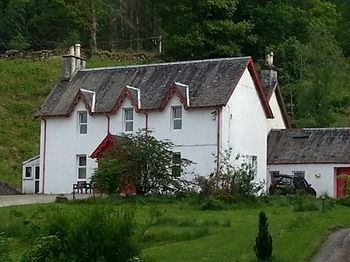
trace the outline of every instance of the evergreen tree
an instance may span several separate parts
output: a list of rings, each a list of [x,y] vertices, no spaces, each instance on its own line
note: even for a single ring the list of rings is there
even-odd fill
[[[256,256],[258,261],[268,261],[271,259],[272,253],[272,238],[270,233],[269,232],[268,227],[267,218],[264,212],[262,210],[259,214],[259,228],[258,233],[256,239],[256,243],[254,249]]]

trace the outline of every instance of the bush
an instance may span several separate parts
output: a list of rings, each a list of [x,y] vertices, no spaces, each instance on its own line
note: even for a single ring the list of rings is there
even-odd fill
[[[24,262],[70,261],[106,261],[129,261],[140,253],[131,238],[134,230],[134,219],[133,214],[125,210],[115,211],[111,209],[100,207],[95,207],[85,210],[81,210],[68,214],[55,214],[52,218],[45,231],[46,234],[36,239],[35,243],[22,260]]]
[[[268,227],[267,218],[264,212],[262,210],[259,214],[259,228],[258,233],[256,239],[256,243],[254,249],[256,256],[258,261],[268,261],[271,259],[272,253],[272,238],[268,230]]]
[[[201,210],[220,210],[225,209],[225,204],[221,201],[212,197],[209,197],[209,198],[205,200],[201,206]]]
[[[12,260],[9,257],[9,252],[7,243],[7,239],[4,234],[5,233],[0,233],[0,261],[4,261],[9,262]]]

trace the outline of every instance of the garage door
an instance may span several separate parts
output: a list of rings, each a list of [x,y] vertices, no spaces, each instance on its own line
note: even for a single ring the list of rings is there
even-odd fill
[[[346,181],[350,179],[350,168],[337,168],[337,198],[345,197],[346,195],[345,189],[346,183]],[[348,179],[346,178],[349,177]]]

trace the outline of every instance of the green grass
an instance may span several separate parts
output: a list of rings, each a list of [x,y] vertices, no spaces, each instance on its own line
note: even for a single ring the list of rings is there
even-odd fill
[[[20,59],[8,60],[0,60],[0,164],[0,182],[5,182],[18,189],[21,189],[21,172],[22,162],[39,154],[40,121],[34,118],[34,113],[40,106],[44,100],[61,76],[62,70],[62,59],[59,57],[54,57],[44,61],[36,61]],[[101,67],[130,64],[152,62],[148,60],[138,61],[121,61],[108,58],[104,58],[92,57],[87,63],[88,67]]]
[[[226,210],[207,211],[201,210],[199,203],[195,204],[189,201],[153,201],[145,200],[131,202],[115,200],[101,200],[62,204],[49,204],[6,208],[2,208],[0,214],[0,232],[5,232],[10,239],[10,248],[12,257],[19,258],[31,242],[32,238],[55,212],[74,212],[98,205],[108,205],[117,208],[129,206],[135,211],[137,224],[135,236],[140,247],[145,261],[251,261],[256,261],[253,249],[258,224],[258,213],[263,209],[267,215],[273,240],[273,255],[274,261],[307,261],[318,248],[332,229],[350,226],[350,208],[338,205],[321,212],[321,200],[307,200],[317,206],[320,210],[299,212],[293,211],[294,205],[290,199],[285,198],[281,200],[273,200],[266,203],[257,203],[251,207],[228,206]]]

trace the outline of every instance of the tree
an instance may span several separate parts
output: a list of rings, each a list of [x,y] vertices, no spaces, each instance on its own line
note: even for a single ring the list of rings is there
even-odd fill
[[[234,22],[233,19],[236,9],[237,1],[227,0],[189,0],[160,0],[155,1],[159,16],[161,19],[161,27],[165,34],[165,53],[172,58],[179,58],[183,59],[198,58],[218,57],[239,55],[241,52],[241,47],[247,43],[252,43],[256,40],[254,36],[251,32],[253,25],[249,22],[243,21]]]
[[[175,159],[174,156],[176,156],[172,151],[174,146],[169,140],[158,140],[148,132],[140,131],[133,135],[122,135],[118,137],[118,144],[113,150],[105,154],[100,161],[101,169],[95,172],[93,179],[101,184],[108,193],[114,192],[118,189],[121,190],[127,184],[131,184],[136,187],[137,194],[159,194],[174,193],[183,190],[188,184],[183,175],[187,172],[187,168],[192,162],[185,159]],[[113,183],[107,186],[110,180]]]
[[[259,214],[259,226],[258,233],[256,237],[256,242],[254,248],[255,253],[258,260],[259,261],[268,261],[271,259],[272,253],[272,238],[270,233],[269,232],[268,227],[267,218],[264,212],[262,210]]]

